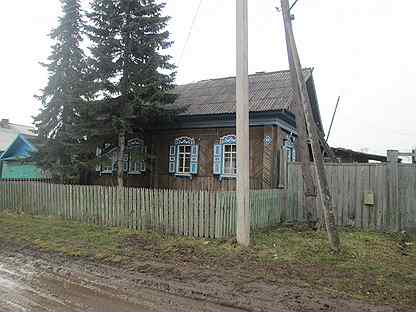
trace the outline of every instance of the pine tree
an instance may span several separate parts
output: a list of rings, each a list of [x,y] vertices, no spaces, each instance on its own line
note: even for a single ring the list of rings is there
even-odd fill
[[[113,133],[119,148],[117,178],[119,187],[123,185],[123,157],[125,149],[126,136],[131,132],[136,131],[143,132],[148,124],[162,117],[171,116],[175,112],[166,109],[166,104],[174,102],[174,96],[168,91],[172,89],[175,75],[174,66],[170,62],[171,57],[162,52],[173,44],[169,39],[170,35],[166,28],[169,17],[162,16],[162,11],[166,3],[158,3],[154,0],[93,0],[92,9],[88,16],[91,24],[88,28],[89,37],[92,44],[91,70],[95,73],[96,95],[100,98],[102,106],[107,107],[108,111],[106,123],[107,130]]]
[[[47,69],[49,76],[47,86],[41,90],[41,96],[35,96],[42,104],[41,112],[34,118],[34,122],[38,129],[40,138],[43,143],[40,147],[39,152],[35,159],[40,165],[54,176],[64,180],[74,179],[79,176],[81,156],[80,157],[81,145],[85,138],[77,125],[80,117],[79,113],[87,93],[85,78],[87,71],[86,57],[80,46],[82,39],[82,33],[85,26],[81,14],[80,0],[61,0],[62,12],[57,28],[51,32],[50,37],[54,42],[52,46],[52,51],[47,63],[40,63]]]

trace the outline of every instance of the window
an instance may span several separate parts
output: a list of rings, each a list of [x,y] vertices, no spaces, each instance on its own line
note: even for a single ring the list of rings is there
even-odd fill
[[[147,149],[144,145],[144,144],[143,140],[137,139],[133,139],[128,142],[128,170],[129,174],[141,174],[146,171],[146,167]]]
[[[178,168],[177,172],[180,174],[190,174],[191,170],[191,145],[179,145],[178,148]]]
[[[224,157],[223,155],[224,161],[224,175],[227,176],[233,176],[237,174],[237,157],[236,144],[225,144],[223,149],[224,151]]]
[[[283,149],[287,151],[288,159],[289,162],[295,162],[296,160],[296,153],[295,144],[296,140],[292,133],[290,135],[289,134],[285,140],[284,139]]]
[[[175,140],[175,145],[170,146],[169,151],[169,173],[174,174],[180,176],[192,177],[192,175],[196,175],[198,172],[199,146],[195,144],[195,140],[191,138],[187,137],[182,137]]]
[[[146,171],[146,158],[147,150],[142,139],[133,139],[129,140],[126,148],[126,152],[123,157],[123,171],[129,174],[140,174]],[[114,174],[117,170],[118,165],[117,162],[119,149],[116,147],[111,148],[110,144],[106,144],[103,149],[97,147],[97,157],[100,163],[97,167],[97,171],[98,171],[102,174]]]
[[[237,171],[237,141],[235,135],[228,135],[221,138],[219,144],[214,145],[213,171],[214,175],[218,175],[220,179],[224,178],[232,178],[236,177]]]
[[[117,155],[117,151],[115,150],[111,150],[106,153],[103,154],[100,159],[101,159],[101,174],[112,174],[114,169],[115,171],[116,169]]]

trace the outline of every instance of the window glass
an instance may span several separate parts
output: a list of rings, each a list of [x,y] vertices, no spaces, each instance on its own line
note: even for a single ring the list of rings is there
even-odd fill
[[[191,145],[179,145],[177,146],[178,150],[178,173],[181,174],[189,174],[191,171]]]
[[[224,174],[227,175],[236,175],[237,173],[237,156],[236,145],[234,144],[224,144]]]
[[[143,151],[139,148],[136,148],[131,151],[130,152],[130,164],[129,171],[132,172],[140,172],[141,170],[141,163],[144,159]]]
[[[104,155],[102,158],[102,164],[101,171],[104,172],[112,172],[113,170],[113,160],[112,155]]]

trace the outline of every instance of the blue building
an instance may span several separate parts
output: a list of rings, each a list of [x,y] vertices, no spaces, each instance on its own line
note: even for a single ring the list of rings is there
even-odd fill
[[[19,125],[10,123],[8,119],[2,119],[0,122],[0,179],[40,179],[44,177],[42,170],[35,165],[31,160],[33,153],[37,153],[37,149],[32,142],[36,141],[36,134],[34,133],[34,129],[28,126]]]

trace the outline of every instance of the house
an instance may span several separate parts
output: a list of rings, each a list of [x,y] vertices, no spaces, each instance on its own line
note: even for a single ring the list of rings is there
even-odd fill
[[[387,158],[388,157],[379,155],[366,153],[364,152],[359,152],[348,149],[342,148],[332,148],[333,151],[337,159],[340,163],[358,163],[381,162],[387,162]]]
[[[10,123],[8,119],[2,119],[0,122],[0,179],[38,179],[43,177],[41,170],[37,167],[31,161],[32,154],[36,152],[37,150],[33,143],[36,141],[36,136],[32,127]]]
[[[236,148],[235,107],[236,103],[235,94],[236,77],[209,80],[178,86],[175,91],[177,95],[175,105],[184,110],[177,118],[176,123],[151,129],[142,137],[131,137],[129,141],[124,166],[126,186],[174,189],[209,190],[234,190],[236,186],[237,155]],[[296,160],[296,124],[292,108],[294,98],[289,71],[255,73],[249,76],[250,108],[250,183],[252,189],[264,189],[278,187],[280,157],[285,149],[288,153],[290,160]],[[97,169],[97,184],[115,184],[115,178],[117,149],[107,146],[97,151],[101,162]],[[313,77],[313,68],[303,70],[315,120],[320,130],[323,131],[321,119]]]

